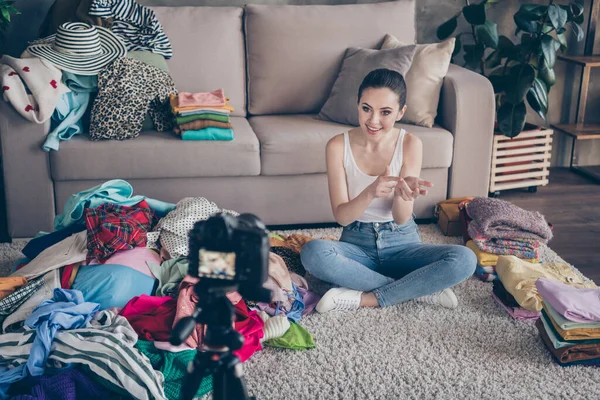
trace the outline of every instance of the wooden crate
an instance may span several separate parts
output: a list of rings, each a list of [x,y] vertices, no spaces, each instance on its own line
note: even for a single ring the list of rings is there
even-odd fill
[[[512,139],[500,134],[495,134],[493,142],[490,187],[490,192],[495,193],[503,190],[528,187],[534,190],[539,186],[544,186],[548,184],[553,130],[530,127],[525,128],[530,128],[520,133],[517,137]]]

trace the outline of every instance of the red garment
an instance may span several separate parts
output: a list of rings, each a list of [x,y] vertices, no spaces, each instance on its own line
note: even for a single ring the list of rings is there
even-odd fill
[[[244,343],[241,349],[234,351],[234,354],[240,358],[241,362],[245,362],[247,360],[257,351],[262,350],[260,339],[264,337],[264,322],[255,310],[249,311],[244,301],[241,301],[235,305],[236,317],[236,322],[233,324],[235,329],[244,336]]]
[[[137,296],[131,299],[121,310],[119,314],[125,317],[127,317],[143,313],[147,311],[160,306],[172,298],[169,296],[165,296],[161,297],[142,294],[141,296]]]
[[[82,263],[78,262],[76,263],[67,265],[62,268],[61,279],[61,288],[64,289],[69,289],[71,288],[70,279],[73,272],[73,269],[81,264]]]
[[[246,338],[242,348],[234,352],[242,362],[248,359],[254,352],[263,349],[259,341],[264,335],[264,322],[258,315],[256,311],[249,311],[246,305],[237,292],[232,293],[228,293],[227,296],[235,305],[235,317],[234,328]],[[177,301],[177,308],[173,326],[182,318],[192,315],[197,301],[197,297],[193,290],[193,286],[199,279],[186,276],[179,286],[179,295]],[[202,344],[204,333],[204,326],[199,323],[184,343],[192,348],[199,348]]]
[[[163,297],[158,297],[143,295],[134,298],[124,306],[120,314],[124,316],[138,335],[140,339],[152,341],[168,341],[171,333],[174,319],[176,313],[177,301],[169,296]]]
[[[132,207],[119,205],[112,203],[105,203],[94,209],[90,208],[85,209],[85,220],[87,232],[87,246],[88,250],[87,263],[96,258],[100,263],[104,263],[110,256],[120,250],[131,249],[137,246],[145,246],[147,241],[146,235],[152,224],[152,212],[145,200]]]

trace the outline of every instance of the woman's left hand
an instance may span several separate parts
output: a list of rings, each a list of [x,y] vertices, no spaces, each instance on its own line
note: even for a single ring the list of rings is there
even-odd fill
[[[402,198],[403,200],[410,201],[427,194],[427,190],[421,187],[434,187],[433,183],[413,176],[408,176],[400,179],[394,189],[394,196]]]

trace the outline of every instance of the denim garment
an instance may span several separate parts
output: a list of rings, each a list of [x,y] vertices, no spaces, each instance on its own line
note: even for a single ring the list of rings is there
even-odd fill
[[[344,228],[339,242],[324,240],[314,240],[307,243],[301,251],[301,259],[304,266],[313,276],[339,286],[362,291],[374,293],[381,307],[389,306],[426,295],[438,292],[462,282],[473,274],[477,261],[475,254],[466,247],[458,245],[423,244],[414,217],[405,223],[400,225],[393,221],[382,223],[367,223],[355,221]]]

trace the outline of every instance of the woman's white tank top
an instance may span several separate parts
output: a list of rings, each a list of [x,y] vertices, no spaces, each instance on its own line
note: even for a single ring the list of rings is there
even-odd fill
[[[363,190],[377,179],[377,176],[368,175],[359,169],[354,158],[350,145],[348,132],[344,132],[344,166],[346,173],[349,199],[351,200],[358,196]],[[362,222],[387,222],[393,220],[392,212],[393,198],[393,191],[387,198],[377,198],[373,200],[361,216],[356,220]],[[401,171],[403,157],[402,146],[405,130],[401,129],[395,148],[394,154],[390,166],[390,171],[392,176],[399,176]]]

